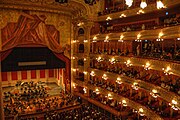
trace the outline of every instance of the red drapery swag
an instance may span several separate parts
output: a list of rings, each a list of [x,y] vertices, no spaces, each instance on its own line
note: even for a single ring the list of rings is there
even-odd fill
[[[7,26],[2,29],[2,48],[1,52],[18,46],[27,45],[31,45],[38,44],[43,46],[47,46],[48,48],[54,52],[58,53],[62,53],[64,49],[64,48],[61,47],[58,42],[59,38],[59,32],[54,26],[50,25],[46,25],[45,22],[46,17],[42,15],[43,16],[38,17],[37,15],[30,15],[26,14],[20,16],[17,23],[8,23]]]
[[[70,59],[68,58],[63,54],[54,53],[54,55],[58,58],[63,61],[65,61],[66,65],[66,69],[65,67],[66,71],[65,71],[67,78],[66,79],[70,80],[70,72],[71,74],[70,67]]]
[[[36,15],[32,15],[24,13],[19,17],[19,18],[17,23],[8,23],[6,27],[5,27],[1,30],[2,46],[2,50],[0,50],[1,61],[5,59],[10,53],[12,50],[12,48],[22,46],[28,45],[28,46],[32,47],[35,45],[47,46],[49,49],[53,51],[58,58],[66,62],[66,70],[67,78],[70,79],[70,60],[63,55],[63,50],[64,52],[65,48],[60,46],[58,42],[59,40],[59,32],[54,26],[45,24],[46,16],[42,15],[38,16]]]
[[[0,57],[0,63],[2,61],[11,53],[12,49],[11,49],[1,52]]]

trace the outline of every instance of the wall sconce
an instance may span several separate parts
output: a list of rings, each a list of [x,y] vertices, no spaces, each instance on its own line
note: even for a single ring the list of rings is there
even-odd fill
[[[76,59],[73,55],[73,57],[70,58],[74,60]]]
[[[84,58],[84,62],[85,61],[88,59]]]
[[[81,26],[84,25],[84,22],[79,22],[77,25],[77,26]]]
[[[111,20],[113,19],[109,16],[106,18],[106,21]]]
[[[92,76],[96,76],[95,75],[94,71],[91,71],[90,75]]]
[[[84,43],[87,43],[88,41],[89,40],[84,40]]]
[[[157,0],[156,6],[157,4],[157,9],[165,8],[165,7],[161,0]]]
[[[157,93],[157,90],[153,89],[151,93],[150,94],[152,97],[157,98],[159,95],[159,93]]]
[[[132,86],[131,86],[134,90],[138,90],[139,86],[138,83],[134,82]]]
[[[141,108],[140,107],[138,112],[140,116],[144,116],[144,110]]]
[[[159,42],[164,40],[160,38],[157,38],[156,41]]]
[[[87,75],[87,71],[82,72],[86,75]]]
[[[105,42],[109,42],[108,38],[109,40],[109,36],[106,36],[105,40],[103,41]]]
[[[118,84],[122,84],[121,78],[118,77],[116,81]]]
[[[87,93],[87,89],[85,88],[83,88],[84,93],[86,94]]]
[[[173,73],[169,71],[172,69],[168,66],[166,69],[162,68],[162,70],[163,70],[165,75],[169,75]]]
[[[170,105],[172,109],[176,110],[180,110],[180,109],[177,105],[177,101],[176,100],[172,100],[172,102],[168,104]]]
[[[108,78],[106,74],[103,74],[102,78],[105,80],[109,79]]]
[[[95,59],[99,62],[103,61],[104,60],[100,57],[99,57]]]
[[[119,41],[118,39],[118,42],[122,42],[124,41],[120,39]]]
[[[109,93],[108,95],[108,99],[112,100],[113,99],[111,94]]]
[[[74,82],[73,84],[73,88],[75,89],[76,88],[76,84]]]
[[[141,35],[140,32],[137,36],[137,39],[140,39]]]
[[[162,36],[164,35],[163,32],[160,32],[157,39],[155,40],[158,41],[163,41]]]
[[[143,40],[138,39],[134,40],[137,42],[141,42]]]
[[[76,43],[78,41],[74,40],[73,39],[72,43]]]
[[[72,71],[75,72],[76,72],[76,69],[73,68]]]
[[[122,35],[121,35],[119,40],[117,41],[119,42],[123,42],[123,40],[124,36]]]
[[[144,12],[145,11],[141,9],[136,13],[139,14],[143,14]]]
[[[127,67],[132,66],[131,61],[130,60],[126,60],[128,61],[123,63],[125,63]]]
[[[151,63],[147,62],[146,65],[141,65],[143,66],[145,70],[149,70],[150,68],[150,64]]]
[[[122,100],[122,104],[123,106],[127,106],[127,104],[126,100]]]
[[[93,40],[97,40],[97,37],[95,36],[94,35]]]
[[[96,88],[94,92],[97,94],[101,93],[100,92],[98,88]]]
[[[114,58],[110,59],[109,58],[109,62],[112,64],[114,64],[116,62]]]
[[[125,14],[121,14],[119,17],[122,18],[127,16]]]
[[[180,40],[180,38],[177,38],[177,40]]]

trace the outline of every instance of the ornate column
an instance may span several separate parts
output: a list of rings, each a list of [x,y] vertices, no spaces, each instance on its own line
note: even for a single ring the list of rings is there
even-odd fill
[[[87,83],[90,79],[90,74],[87,72],[89,67],[90,67],[90,59],[89,55],[90,51],[90,42],[91,44],[90,37],[90,32],[93,25],[93,22],[89,22],[85,23],[85,27],[84,25],[85,31],[85,39],[88,41],[84,43],[85,52],[84,53],[85,58],[86,56],[86,61],[84,63],[84,68],[85,74],[84,72],[85,83]],[[87,94],[89,97],[89,90],[87,90]]]
[[[76,56],[78,51],[77,40],[78,39],[77,36],[78,38],[77,32],[78,28],[77,25],[77,21],[76,20],[72,20],[72,27],[71,25],[72,29],[71,27],[72,34],[71,45],[71,89],[72,87],[71,92],[72,92],[76,90],[77,90],[76,86],[73,81],[74,81],[76,74],[77,60]]]
[[[3,91],[2,91],[2,76],[1,76],[1,67],[0,67],[0,120],[4,120],[4,110],[3,110],[4,108],[3,108],[3,96],[2,96],[3,95]],[[2,49],[1,29],[0,29],[0,52]],[[0,63],[0,66],[1,66],[1,63]],[[1,21],[0,21],[1,22]],[[0,28],[1,28],[1,27]],[[1,57],[1,56],[0,56]],[[0,58],[1,59],[1,58]]]
[[[4,108],[3,108],[3,96],[2,96],[3,95],[3,91],[2,91],[2,76],[1,76],[1,68],[0,68],[0,120],[4,120],[4,110],[3,110]],[[1,63],[0,63],[1,64]],[[1,66],[1,65],[0,66]]]

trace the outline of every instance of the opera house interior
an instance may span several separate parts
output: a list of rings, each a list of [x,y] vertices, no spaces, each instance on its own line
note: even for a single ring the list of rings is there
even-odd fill
[[[180,120],[180,0],[0,0],[0,104],[0,120]]]

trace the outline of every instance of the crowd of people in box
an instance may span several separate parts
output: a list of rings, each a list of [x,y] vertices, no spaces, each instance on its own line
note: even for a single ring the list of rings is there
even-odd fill
[[[119,43],[115,41],[107,43],[104,43],[105,48],[100,47],[103,41],[100,41],[92,44],[91,49],[91,53],[96,54],[112,55],[127,56],[132,56],[146,58],[156,58],[162,60],[170,60],[179,61],[180,59],[180,48],[178,44],[174,45],[176,44],[169,45],[169,43],[173,43],[174,41],[173,39],[172,42],[168,42],[166,46],[168,47],[161,47],[163,46],[161,42],[154,42],[149,40],[145,40],[141,43],[137,44],[137,45],[132,43],[132,50],[128,49],[130,48],[126,48],[122,49],[121,47],[110,47],[112,45],[113,46],[123,45],[123,43]],[[92,51],[92,47],[94,48]],[[106,46],[110,46],[108,47]],[[131,51],[133,52],[130,52]]]
[[[100,93],[97,94],[96,92],[92,91],[90,91],[90,96],[91,98],[96,100],[100,102],[102,104],[110,107],[114,109],[119,112],[120,112],[120,114],[117,118],[124,120],[128,119],[129,120],[137,120],[135,119],[144,120],[149,120],[149,119],[146,115],[142,114],[141,115],[137,112],[139,111],[132,108],[125,103],[121,102],[123,101],[118,101],[112,98],[108,98],[108,96],[106,96]]]
[[[110,72],[125,76],[129,77],[130,78],[139,79],[144,81],[147,82],[160,86],[165,89],[169,91],[171,91],[177,94],[180,94],[180,86],[179,77],[174,75],[165,75],[164,73],[158,72],[154,70],[146,70],[142,67],[139,67],[141,68],[130,66],[132,67],[127,67],[126,65],[121,63],[117,61],[115,64],[112,64],[108,61],[110,60],[104,60],[100,62],[96,61],[98,60],[93,60],[91,63],[91,68],[93,68]]]
[[[165,118],[180,118],[180,111],[178,110],[173,110],[169,104],[168,102],[164,100],[159,97],[158,98],[159,94],[157,94],[157,97],[155,97],[151,96],[148,92],[142,89],[135,89],[130,85],[122,83],[115,82],[114,80],[105,80],[99,77],[93,76],[95,77],[91,77],[91,79],[89,82],[89,84],[97,87],[102,89],[103,91],[106,90],[117,94],[123,97],[128,98],[131,100],[136,101],[136,102],[141,104],[154,111],[162,117]],[[97,91],[91,91],[91,98],[95,99],[103,104],[107,105],[117,110],[118,111],[124,111],[125,107],[126,109],[126,104],[124,107],[122,101],[118,101],[112,98],[110,99],[109,100],[108,96],[105,96],[99,92],[98,94]],[[171,108],[173,111],[173,113],[171,116]],[[128,110],[130,110],[129,108],[128,106]],[[128,112],[129,114],[132,112]]]
[[[91,106],[86,105],[82,105],[82,107],[80,108],[74,109],[69,111],[61,112],[54,112],[45,114],[45,120],[110,120],[110,118],[109,118],[104,114],[103,114],[97,110],[90,107]]]

